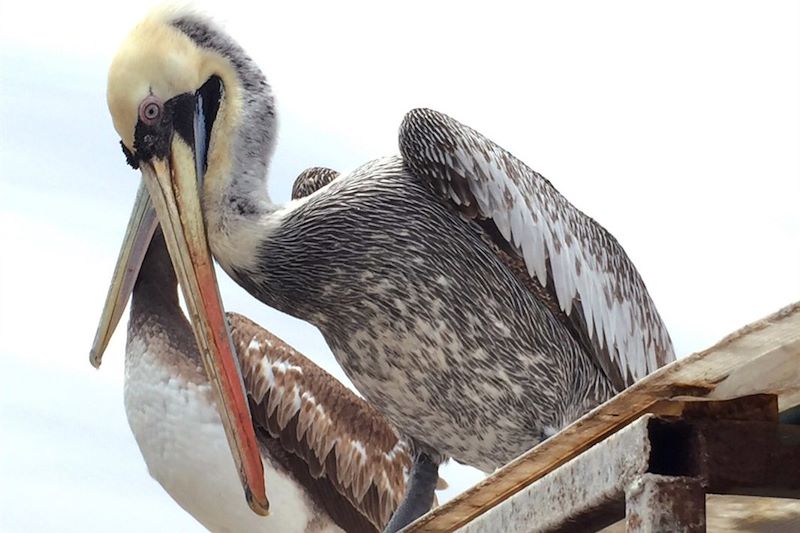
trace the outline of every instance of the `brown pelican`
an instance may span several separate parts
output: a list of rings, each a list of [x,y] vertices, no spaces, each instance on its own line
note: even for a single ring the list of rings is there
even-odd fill
[[[402,499],[411,462],[408,446],[376,411],[330,375],[276,337],[241,315],[228,314],[232,338],[240,363],[263,460],[271,507],[267,519],[251,512],[241,495],[240,486],[209,380],[205,374],[189,322],[179,307],[176,279],[160,228],[153,232],[156,221],[146,190],[141,188],[109,296],[108,305],[123,310],[133,286],[125,366],[125,406],[129,424],[151,474],[177,503],[211,531],[315,532],[328,531],[368,532],[383,528]],[[101,321],[99,338],[111,332],[117,322]],[[321,173],[313,170],[298,177],[299,184]],[[103,316],[113,316],[111,308]]]
[[[675,357],[669,336],[637,270],[611,234],[568,202],[546,179],[481,134],[443,114],[422,108],[408,112],[399,129],[400,155],[374,160],[335,180],[309,196],[278,206],[268,198],[265,181],[276,133],[276,111],[269,85],[259,68],[233,39],[204,17],[185,13],[160,14],[149,17],[132,32],[111,65],[108,89],[109,108],[129,164],[141,170],[152,196],[164,199],[156,207],[162,222],[197,236],[197,246],[206,245],[196,228],[204,223],[213,255],[229,275],[264,303],[316,325],[353,383],[413,444],[416,457],[408,496],[387,529],[394,531],[430,507],[438,465],[448,456],[487,471],[506,463],[602,401]]]

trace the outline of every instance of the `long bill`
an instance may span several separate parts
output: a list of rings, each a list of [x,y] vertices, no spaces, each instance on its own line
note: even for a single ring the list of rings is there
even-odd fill
[[[245,391],[220,297],[200,207],[194,158],[191,148],[176,134],[172,142],[172,152],[164,159],[155,159],[141,164],[143,184],[139,191],[90,356],[93,365],[99,366],[102,355],[131,295],[142,262],[157,224],[161,224],[167,246],[184,298],[206,373],[215,390],[219,412],[249,506],[259,515],[268,516],[269,509],[259,445],[256,439]]]
[[[90,362],[96,368],[100,367],[104,353],[130,298],[142,264],[157,225],[158,221],[147,191],[142,182],[137,193],[133,209],[115,268],[90,354]]]
[[[207,374],[217,390],[220,414],[250,507],[258,514],[267,515],[269,510],[259,446],[256,439],[245,391],[220,297],[200,204],[195,156],[191,147],[178,135],[173,135],[169,155],[163,159],[154,159],[141,165],[142,175],[162,227],[167,245],[184,297]]]

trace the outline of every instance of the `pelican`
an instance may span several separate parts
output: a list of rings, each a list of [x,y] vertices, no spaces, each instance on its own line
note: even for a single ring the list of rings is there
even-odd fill
[[[179,305],[176,278],[160,228],[154,229],[157,223],[146,189],[141,187],[106,305],[123,310],[133,286],[125,366],[125,407],[129,424],[150,472],[176,502],[212,532],[262,531],[267,532],[378,531],[385,526],[404,494],[405,480],[412,463],[408,446],[373,408],[293,348],[242,315],[229,313],[227,317],[245,384],[271,499],[271,515],[265,518],[251,512],[240,492],[240,487],[214,396],[190,326]],[[298,178],[297,185],[308,188],[333,174],[328,169],[309,169]],[[102,320],[98,337],[103,338],[117,323]],[[103,316],[114,316],[115,310],[110,308]]]
[[[439,464],[450,457],[488,472],[501,466],[674,357],[671,339],[639,274],[615,237],[569,202],[546,179],[482,134],[439,112],[423,108],[410,111],[399,126],[399,154],[374,160],[338,177],[310,195],[281,206],[270,201],[265,183],[276,135],[277,117],[271,89],[258,66],[231,37],[207,18],[183,11],[152,15],[134,29],[111,64],[108,83],[108,105],[128,163],[141,171],[161,220],[198,247],[207,245],[226,273],[263,303],[316,325],[355,387],[411,441],[415,461],[406,498],[386,529],[394,532],[430,508]]]

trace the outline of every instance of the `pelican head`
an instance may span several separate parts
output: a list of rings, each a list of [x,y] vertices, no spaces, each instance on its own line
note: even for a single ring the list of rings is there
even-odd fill
[[[190,160],[194,160],[194,175],[182,180],[196,188],[198,181],[209,232],[216,232],[226,225],[225,217],[230,203],[236,204],[241,214],[249,215],[266,211],[270,206],[262,193],[265,185],[267,166],[273,151],[277,125],[276,113],[271,89],[260,69],[236,42],[212,21],[195,13],[162,9],[154,12],[134,28],[116,55],[109,70],[107,96],[109,110],[128,163],[135,168],[156,160],[172,160],[191,170]],[[225,205],[214,205],[214,199],[224,199]]]
[[[91,361],[96,367],[127,302],[156,223],[160,222],[182,290],[209,380],[215,387],[222,418],[250,506],[261,515],[268,512],[263,470],[246,399],[218,291],[201,208],[200,188],[227,186],[220,177],[230,175],[237,165],[232,145],[247,141],[255,132],[248,131],[243,142],[237,134],[243,111],[242,100],[251,83],[266,96],[260,100],[268,104],[261,111],[248,106],[249,113],[260,112],[270,118],[271,96],[261,73],[254,66],[251,74],[260,80],[241,76],[241,49],[210,22],[196,15],[164,10],[152,13],[131,32],[114,59],[108,75],[107,102],[127,163],[141,171],[145,187],[140,190],[91,354]],[[263,160],[264,166],[271,150],[272,120],[261,121],[260,154],[253,154],[252,160]]]

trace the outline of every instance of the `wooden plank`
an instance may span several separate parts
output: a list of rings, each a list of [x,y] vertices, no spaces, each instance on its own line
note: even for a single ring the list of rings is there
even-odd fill
[[[595,524],[602,526],[611,524],[625,514],[623,493],[628,485],[648,472],[651,452],[650,431],[652,415],[645,415],[591,449],[521,490],[502,505],[495,507],[463,527],[459,533],[527,533],[549,531],[585,531]]]
[[[655,372],[500,469],[481,482],[444,505],[430,512],[406,528],[404,532],[451,532],[472,520],[646,413],[663,411],[669,400],[689,397],[722,399],[761,393],[776,394],[781,410],[800,404],[800,302],[797,302],[728,336],[712,347],[677,361]]]
[[[706,495],[706,511],[707,531],[712,532],[782,533],[797,533],[800,529],[800,500],[733,495],[712,495]],[[599,533],[626,533],[626,522],[623,520],[603,530]]]
[[[663,476],[649,473],[643,475],[628,487],[625,504],[627,533],[679,532],[686,533],[706,533],[706,502],[702,482],[699,478]]]
[[[709,492],[797,498],[800,494],[800,426],[777,424],[775,398],[758,395],[719,402],[690,402],[680,418],[646,415],[529,485],[459,529],[459,533],[515,533],[592,531],[614,523],[630,509],[624,497],[638,494],[634,488],[650,487],[646,498],[657,496],[659,482],[666,481],[665,490],[679,497],[686,481],[693,480]],[[689,512],[691,502],[698,508],[706,498],[692,489],[692,497],[682,506]],[[666,506],[661,514],[655,511],[649,519],[658,521],[673,513]],[[692,520],[700,515],[693,512],[675,519]],[[636,511],[645,525],[644,505]],[[770,404],[771,398],[772,412],[761,408]],[[754,418],[744,419],[749,412]]]

